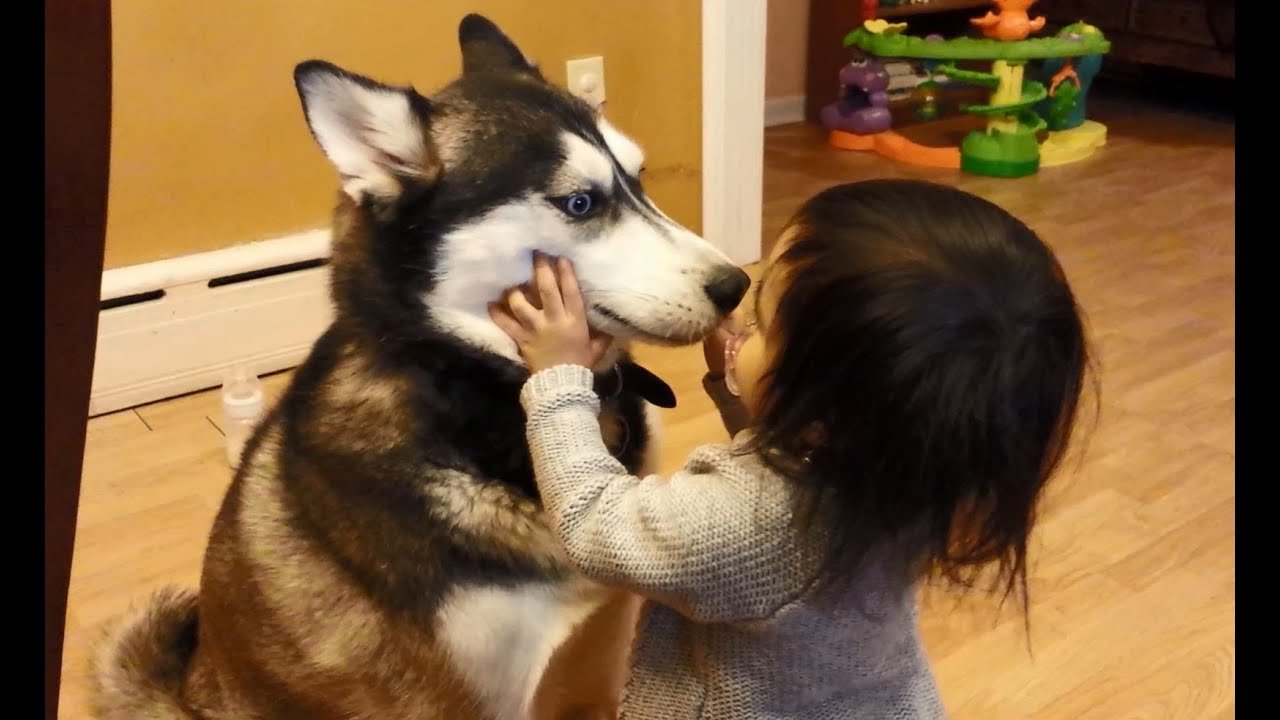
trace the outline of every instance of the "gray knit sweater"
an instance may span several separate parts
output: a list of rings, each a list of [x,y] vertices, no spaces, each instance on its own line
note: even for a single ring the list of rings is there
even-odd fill
[[[752,720],[773,718],[899,720],[944,717],[944,711],[917,632],[914,588],[887,580],[889,574],[872,562],[846,593],[826,595],[810,591],[822,539],[793,527],[789,485],[740,448],[746,435],[740,432],[732,445],[707,445],[694,451],[684,468],[668,479],[632,477],[604,446],[598,423],[599,401],[587,368],[563,365],[534,374],[525,385],[520,396],[528,418],[528,434],[537,480],[550,522],[579,571],[602,583],[626,588],[650,599],[632,657],[632,669],[620,716],[623,720],[658,719]],[[711,392],[727,421],[736,414],[726,407],[724,393]]]

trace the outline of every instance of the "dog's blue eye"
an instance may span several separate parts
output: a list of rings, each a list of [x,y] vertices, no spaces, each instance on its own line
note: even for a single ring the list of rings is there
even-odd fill
[[[580,193],[568,197],[565,202],[564,207],[565,212],[571,215],[579,217],[583,216],[590,212],[594,204],[593,199],[590,194]]]

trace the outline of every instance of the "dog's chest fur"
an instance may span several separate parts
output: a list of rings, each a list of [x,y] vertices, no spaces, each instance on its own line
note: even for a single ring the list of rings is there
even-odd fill
[[[508,379],[437,347],[432,362],[397,368],[363,353],[364,343],[351,342],[336,328],[323,337],[298,372],[279,409],[251,444],[248,466],[258,469],[239,478],[228,505],[239,505],[240,523],[219,523],[215,536],[232,528],[244,535],[283,523],[307,551],[326,587],[349,586],[347,596],[368,598],[335,618],[312,617],[311,624],[345,624],[362,615],[383,633],[412,633],[448,658],[451,670],[493,718],[526,717],[551,657],[587,618],[608,615],[613,626],[597,634],[628,639],[635,620],[635,607],[601,609],[606,603],[632,605],[573,574],[542,516],[524,434],[524,414],[518,403],[519,377]],[[632,473],[646,469],[651,434],[643,400],[604,377],[598,391],[602,397],[601,426],[606,444]],[[625,641],[578,672],[598,674],[600,690],[610,696],[625,672]],[[299,588],[271,588],[271,579],[261,575],[251,581],[266,596],[297,592]],[[248,523],[244,518],[263,511],[265,496],[280,507],[277,517]],[[244,586],[244,578],[221,578],[205,586]],[[259,569],[278,577],[279,557]],[[253,560],[234,574],[256,574]],[[257,493],[258,501],[234,500]]]

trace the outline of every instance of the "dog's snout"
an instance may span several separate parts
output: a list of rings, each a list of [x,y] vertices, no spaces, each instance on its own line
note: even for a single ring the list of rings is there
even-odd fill
[[[738,305],[749,288],[751,281],[749,276],[738,267],[730,266],[717,270],[703,288],[717,310],[726,314],[734,310]]]

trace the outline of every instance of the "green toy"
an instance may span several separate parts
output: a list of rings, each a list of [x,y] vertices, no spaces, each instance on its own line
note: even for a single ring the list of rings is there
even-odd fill
[[[1063,82],[1057,85],[1052,97],[1043,83],[1023,78],[1028,61],[1064,58],[1100,57],[1109,51],[1110,44],[1100,31],[1080,23],[1090,31],[1065,33],[1058,37],[1022,39],[1029,30],[1023,27],[1011,34],[982,38],[929,39],[903,34],[904,25],[881,27],[884,21],[869,21],[848,34],[843,42],[875,57],[919,59],[937,61],[936,71],[955,81],[982,86],[992,91],[987,104],[963,105],[960,110],[987,118],[986,129],[967,134],[960,146],[960,169],[970,173],[1001,177],[1021,177],[1035,173],[1041,165],[1042,147],[1037,135],[1047,127],[1066,128],[1083,105],[1079,83]],[[1079,134],[1088,138],[1074,142],[1068,137],[1045,147],[1058,153],[1053,163],[1068,162],[1084,156],[1103,141],[1097,138],[1100,126],[1094,123]],[[991,72],[976,72],[959,68],[954,62],[964,60],[992,60]],[[927,119],[934,111],[927,107],[920,116]],[[1038,104],[1051,122],[1035,111]]]
[[[1047,84],[1049,97],[1037,110],[1047,118],[1050,130],[1059,131],[1081,127],[1086,121],[1085,97],[1102,64],[1102,54],[1047,59],[1042,63],[1038,79]],[[1101,34],[1100,29],[1083,22],[1076,22],[1062,28],[1058,34],[1059,38],[1074,38]]]
[[[961,105],[962,111],[988,118],[986,132],[974,132],[967,135],[961,143],[961,169],[970,173],[1002,177],[1020,177],[1035,173],[1039,167],[1040,152],[1036,134],[1047,125],[1031,108],[1047,97],[1047,90],[1039,82],[1022,80],[1025,63],[996,60],[993,64],[993,73],[981,73],[962,70],[950,64],[940,66],[939,71],[955,80],[984,86],[992,90],[990,102],[984,105]]]
[[[1048,126],[1055,129],[1067,128],[1072,120],[1071,116],[1078,106],[1081,92],[1076,84],[1068,82],[1059,86],[1056,93],[1051,97],[1046,108]]]
[[[919,105],[915,112],[916,116],[922,120],[928,121],[937,119],[939,112],[937,95],[940,87],[939,83],[931,79],[919,84],[913,94]]]
[[[1100,33],[1083,35],[1080,39],[1052,37],[1013,41],[965,37],[932,41],[902,33],[884,32],[876,33],[861,25],[845,36],[844,47],[856,46],[868,53],[884,58],[900,58],[946,60],[992,60],[1023,61],[1064,57],[1076,57],[1107,54],[1111,43]]]

